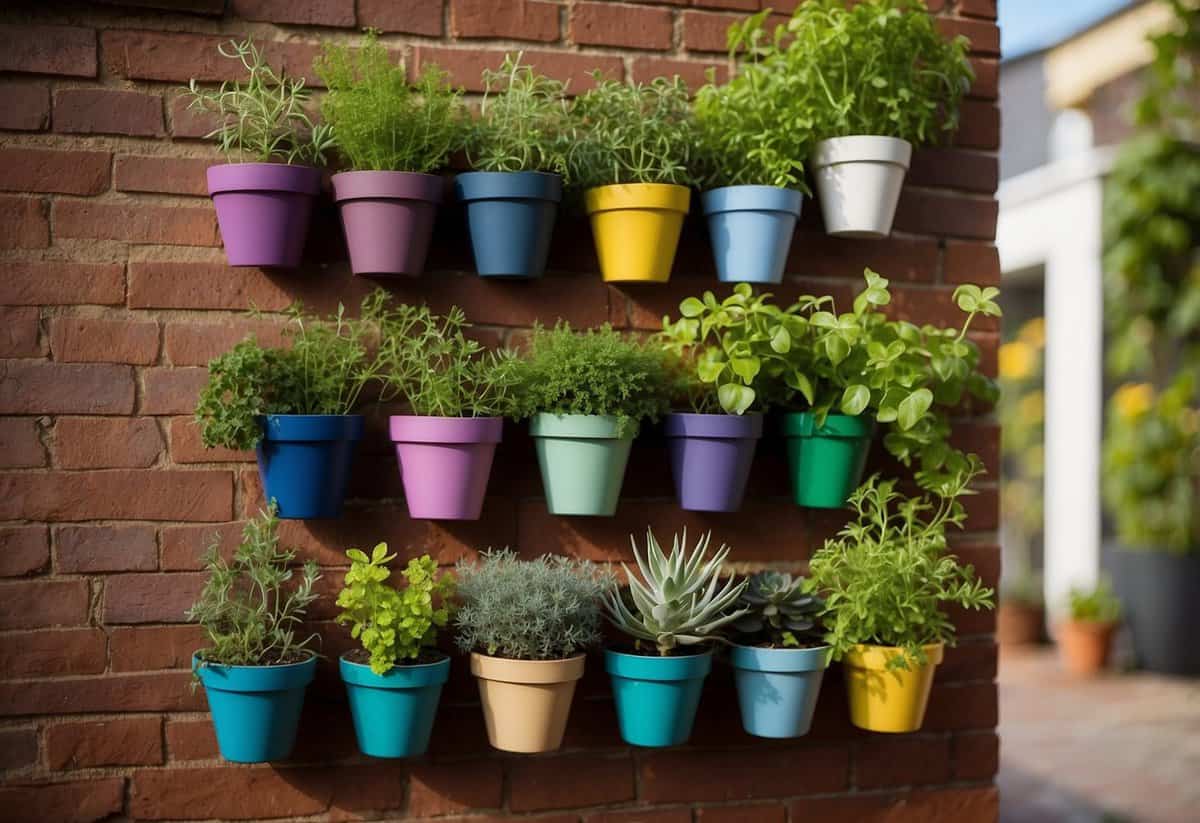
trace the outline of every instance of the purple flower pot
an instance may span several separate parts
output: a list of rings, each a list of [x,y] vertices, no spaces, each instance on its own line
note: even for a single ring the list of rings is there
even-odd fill
[[[501,441],[503,421],[500,417],[464,418],[423,416],[390,416],[389,421],[390,436],[395,445],[410,517],[416,519],[475,520],[480,517],[496,446]]]
[[[682,509],[696,511],[733,512],[741,507],[757,443],[762,434],[762,414],[749,413],[742,415],[716,414],[674,413],[666,416],[665,427],[675,485]]]
[[[301,261],[314,199],[320,190],[321,169],[307,166],[269,163],[240,163],[208,167],[207,179],[228,261],[231,266],[296,267]]]
[[[393,171],[356,171],[336,174],[332,179],[335,199],[339,206],[353,273],[361,275],[420,275],[423,270],[431,238],[437,207],[444,195],[444,183],[441,177],[429,174]]]

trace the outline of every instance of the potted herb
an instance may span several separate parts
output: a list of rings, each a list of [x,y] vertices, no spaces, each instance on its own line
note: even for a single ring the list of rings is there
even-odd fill
[[[307,685],[313,680],[318,656],[311,648],[318,635],[297,636],[307,609],[318,597],[313,587],[320,578],[315,561],[305,561],[295,581],[295,550],[279,549],[277,520],[273,506],[246,523],[241,543],[229,561],[224,560],[217,540],[210,545],[203,561],[209,577],[186,617],[202,627],[207,645],[192,656],[192,670],[205,689],[222,758],[233,762],[258,763],[286,758],[293,748]]]
[[[730,577],[723,584],[718,579],[729,549],[723,546],[708,558],[709,533],[700,538],[692,551],[688,552],[686,532],[674,538],[671,553],[665,556],[651,530],[647,530],[645,559],[633,541],[633,551],[641,579],[622,564],[628,581],[628,592],[610,591],[604,600],[611,623],[633,641],[631,649],[609,649],[605,651],[606,669],[611,677],[622,738],[631,745],[661,747],[683,744],[690,736],[705,679],[711,669],[712,644],[720,641],[719,629],[747,613],[737,602],[747,585]]]
[[[890,233],[897,202],[914,145],[928,144],[957,126],[959,105],[974,76],[967,57],[968,40],[961,36],[947,41],[938,31],[922,0],[865,0],[850,6],[843,0],[807,0],[797,6],[790,20],[770,38],[758,37],[755,24],[742,33],[774,79],[789,90],[787,104],[776,117],[776,128],[793,128],[796,123],[806,124],[817,138],[811,161],[827,232],[842,237],[882,237]]]
[[[690,156],[695,137],[687,90],[678,76],[670,80],[661,77],[648,84],[630,84],[604,79],[596,72],[597,86],[576,98],[571,107],[572,135],[566,160],[567,178],[584,190],[585,205],[590,218],[603,280],[613,282],[665,282],[669,279],[682,224],[690,204]]]
[[[521,54],[507,55],[499,71],[484,70],[485,95],[467,141],[467,157],[474,171],[458,175],[455,184],[457,198],[465,203],[477,270],[481,276],[537,278],[544,272],[562,188],[567,108],[564,84],[535,72],[530,66],[521,64]]]
[[[600,599],[611,584],[611,577],[589,562],[548,555],[524,562],[509,550],[483,552],[476,562],[461,562],[457,568],[460,606],[455,616],[458,647],[471,655],[471,672],[477,679],[490,744],[499,750],[526,753],[553,751],[561,746],[576,683],[583,676],[586,651],[601,639]]]
[[[428,555],[410,559],[403,573],[407,584],[402,590],[387,584],[392,571],[387,566],[395,557],[382,542],[369,555],[355,548],[345,552],[351,564],[336,603],[342,610],[335,621],[351,625],[351,634],[362,646],[341,656],[338,667],[346,686],[359,749],[372,757],[399,758],[422,755],[427,749],[443,685],[449,677],[450,658],[435,648],[437,631],[448,623],[450,611],[445,601],[454,593],[454,575],[438,572],[437,565]]]
[[[496,446],[502,438],[503,417],[514,380],[512,354],[484,352],[482,344],[464,334],[469,325],[462,310],[453,306],[445,316],[434,315],[427,307],[402,306],[383,314],[378,357],[383,400],[399,394],[413,413],[389,417],[389,432],[396,451],[410,517],[422,519],[477,520],[481,514]]]
[[[329,89],[322,104],[322,114],[332,128],[339,151],[351,169],[333,176],[334,196],[339,205],[352,267],[355,274],[392,275],[419,275],[424,267],[438,205],[444,198],[444,180],[431,172],[445,164],[449,154],[461,146],[465,123],[460,91],[451,87],[445,71],[427,64],[414,85],[409,84],[404,67],[394,62],[386,49],[370,30],[359,46],[328,43],[314,67]]]
[[[301,263],[314,198],[320,192],[323,157],[332,143],[328,126],[314,125],[305,109],[311,95],[303,80],[277,74],[251,39],[242,42],[230,41],[217,46],[221,56],[239,62],[247,74],[245,81],[225,81],[217,90],[202,90],[193,78],[186,92],[190,99],[189,109],[213,113],[221,122],[206,138],[216,138],[227,164],[208,167],[207,181],[230,266],[295,267]]]
[[[926,497],[908,498],[895,490],[896,481],[870,477],[849,500],[856,517],[814,554],[809,563],[812,590],[825,599],[820,617],[826,629],[825,639],[843,665],[852,724],[861,728],[882,732],[910,732],[921,728],[936,667],[942,661],[945,645],[954,643],[954,627],[942,608],[946,603],[972,609],[993,608],[993,593],[975,575],[972,566],[961,564],[947,551],[946,528],[951,525],[961,528],[966,518],[959,497],[968,493],[967,486],[982,470],[977,457],[971,456],[968,469],[959,473],[932,501]]]
[[[811,149],[812,132],[792,124],[782,128],[778,122],[779,112],[787,108],[796,92],[791,74],[774,74],[753,57],[759,53],[756,44],[763,35],[762,22],[770,12],[769,8],[730,28],[729,39],[731,58],[744,46],[749,46],[750,62],[743,64],[738,74],[721,86],[711,81],[697,92],[694,107],[696,122],[696,179],[702,191],[701,204],[707,221],[718,277],[723,282],[781,283],[806,186],[803,181],[804,161]]]
[[[772,738],[800,737],[809,731],[824,673],[831,659],[832,649],[824,642],[818,617],[824,606],[804,578],[776,571],[764,571],[750,577],[738,603],[746,613],[731,624],[738,641],[731,646],[730,661],[734,669],[743,726],[750,735]]]
[[[1107,667],[1114,634],[1118,628],[1121,614],[1121,606],[1108,584],[1102,581],[1092,588],[1073,587],[1068,594],[1068,619],[1058,625],[1056,638],[1065,668],[1072,674],[1080,676],[1095,676]]]
[[[356,447],[364,432],[363,416],[353,413],[362,400],[363,389],[377,374],[378,364],[367,348],[375,322],[387,299],[386,292],[378,290],[363,300],[361,319],[350,319],[340,304],[336,315],[326,320],[307,314],[299,303],[288,310],[290,346],[279,348],[263,347],[251,337],[209,363],[209,379],[200,394],[194,415],[206,448],[255,449],[266,500],[276,502],[281,519],[340,518]]]
[[[668,378],[662,352],[608,326],[577,332],[561,321],[553,330],[536,326],[521,357],[515,362],[514,417],[529,419],[549,510],[551,514],[612,516],[616,509],[631,447],[643,419],[655,420],[668,409]]]

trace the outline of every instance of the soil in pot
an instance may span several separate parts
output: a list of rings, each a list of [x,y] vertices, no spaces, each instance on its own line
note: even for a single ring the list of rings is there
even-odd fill
[[[585,655],[581,654],[571,658],[543,661],[510,659],[471,653],[471,671],[477,680],[489,741],[494,748],[504,751],[527,753],[553,751],[561,746],[577,681],[583,676]]]

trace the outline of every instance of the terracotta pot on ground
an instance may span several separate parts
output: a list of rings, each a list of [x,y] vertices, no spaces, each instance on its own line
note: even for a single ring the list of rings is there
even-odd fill
[[[1066,621],[1059,625],[1056,639],[1064,666],[1072,674],[1086,676],[1096,675],[1107,667],[1113,637],[1117,627],[1117,623],[1107,622],[1077,621]]]
[[[471,670],[477,679],[490,744],[499,750],[524,753],[553,751],[561,746],[576,684],[583,674],[585,655],[581,654],[571,658],[544,661],[509,659],[471,653]]]
[[[1002,646],[1025,646],[1041,643],[1044,636],[1045,613],[1044,607],[1018,601],[1003,601],[998,605],[996,635],[998,644]]]

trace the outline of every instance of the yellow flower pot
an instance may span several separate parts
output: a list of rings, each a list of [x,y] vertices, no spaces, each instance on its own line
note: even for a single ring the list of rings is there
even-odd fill
[[[585,205],[590,218],[603,279],[607,282],[668,282],[684,218],[689,208],[690,190],[683,186],[671,184],[617,184],[589,189],[585,193]]]
[[[933,644],[923,647],[929,661],[921,667],[910,662],[910,669],[888,670],[888,660],[903,653],[902,648],[867,645],[857,645],[844,654],[843,664],[851,721],[856,726],[870,731],[896,733],[917,731],[923,723],[936,667],[943,660],[944,644]]]

